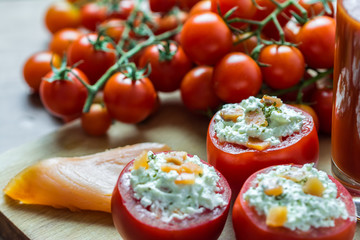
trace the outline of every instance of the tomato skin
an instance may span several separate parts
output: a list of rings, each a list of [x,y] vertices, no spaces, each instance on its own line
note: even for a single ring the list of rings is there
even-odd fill
[[[251,19],[253,18],[256,12],[256,7],[253,3],[252,0],[211,0],[211,8],[212,12],[219,14],[218,12],[218,8],[220,9],[221,13],[221,15],[225,15],[228,11],[235,7],[237,7],[237,8],[233,14],[231,15],[230,19],[234,18]],[[246,25],[247,24],[241,23],[232,23],[231,25],[235,27],[240,28]]]
[[[314,4],[308,3],[311,1],[309,0],[299,0],[299,4],[306,10],[309,18],[311,18],[319,15],[320,14],[325,13],[326,16],[330,16],[330,17],[334,16],[334,7],[332,2],[327,2],[327,4],[329,4],[331,11],[331,13],[329,14],[325,12],[324,5],[320,2],[312,3]],[[301,17],[300,13],[301,15],[300,11],[296,11],[296,13],[298,13]]]
[[[262,76],[261,71],[259,67],[255,61],[247,55],[243,53],[237,52],[228,54],[217,63],[214,69],[213,78],[213,84],[216,94],[219,98],[225,102],[230,103],[235,103],[252,96],[256,95],[259,91],[261,87],[262,83]]]
[[[146,118],[151,114],[156,104],[157,95],[152,83],[148,78],[144,78],[134,81],[128,78],[122,73],[116,73],[106,82],[104,89],[104,101],[109,113],[111,117],[119,121],[127,123],[137,123],[144,120]]]
[[[37,93],[39,90],[42,79],[46,74],[52,70],[51,67],[50,63],[52,60],[54,67],[59,67],[61,63],[61,58],[56,54],[50,51],[42,51],[44,52],[39,52],[34,54],[27,59],[23,67],[23,76],[25,81],[30,88],[32,92]]]
[[[155,12],[159,12],[166,13],[170,11],[170,10],[176,6],[177,2],[177,0],[149,0],[149,4],[151,11]]]
[[[113,18],[121,19],[122,20],[126,20],[134,9],[134,1],[130,0],[121,0],[123,1],[119,1],[118,9],[117,9],[109,14],[107,17],[108,19]]]
[[[246,34],[243,34],[239,35],[233,35],[233,43],[232,52],[240,52],[245,53],[248,55],[250,55],[253,50],[257,45],[257,37],[255,36],[253,36],[249,38],[246,40],[239,42],[241,43],[236,43],[241,39],[242,39],[246,37]]]
[[[312,19],[305,24],[300,30],[298,36],[299,48],[303,54],[306,62],[310,67],[315,68],[329,68],[333,67],[334,63],[335,39],[335,21],[333,18],[326,16],[320,16]]]
[[[262,239],[273,240],[283,239],[290,240],[352,240],[354,236],[356,228],[356,222],[355,207],[351,196],[347,190],[336,180],[333,177],[329,176],[330,180],[334,182],[338,189],[338,196],[344,201],[349,214],[353,220],[348,219],[346,220],[339,219],[335,221],[335,228],[320,228],[316,229],[312,228],[309,232],[294,231],[284,228],[268,227],[265,223],[265,217],[257,214],[255,209],[249,206],[244,199],[243,195],[252,185],[252,183],[255,179],[257,174],[267,172],[272,168],[266,168],[252,174],[246,181],[234,203],[232,214],[233,225],[237,239],[264,240]]]
[[[102,6],[98,4],[95,2],[91,3],[88,3],[83,6],[82,7],[80,11],[81,19],[81,25],[87,29],[91,31],[96,31],[98,25],[102,22],[106,20],[107,16],[107,8],[106,6]]]
[[[217,14],[210,12],[204,12],[190,17],[184,24],[181,34],[181,44],[187,56],[193,61],[199,65],[213,65],[232,49],[232,34],[231,32],[225,23]]]
[[[183,79],[180,86],[181,93],[181,97],[184,104],[189,110],[194,111],[199,111],[204,112],[208,110],[213,110],[217,108],[221,104],[221,100],[217,97],[214,91],[212,83],[213,68],[208,66],[198,66],[187,73]]]
[[[318,116],[319,120],[319,127],[320,132],[328,134],[331,134],[332,122],[332,108],[333,94],[333,90],[324,88],[325,89],[318,89],[314,92],[312,102],[314,103],[313,107]]]
[[[208,211],[205,213],[196,215],[193,219],[186,219],[179,222],[169,224],[162,222],[157,218],[152,217],[140,204],[139,201],[133,198],[133,191],[127,182],[124,178],[124,174],[130,171],[133,165],[134,160],[128,164],[121,173],[112,195],[111,205],[114,224],[121,235],[124,239],[133,240],[143,239],[152,240],[213,240],[218,239],[222,231],[227,218],[230,202],[231,191],[224,177],[218,172],[217,172],[220,177],[219,185],[222,188],[221,193],[228,204],[214,212]],[[205,164],[210,165],[203,161],[201,161]]]
[[[75,28],[79,27],[80,23],[80,12],[78,8],[73,4],[69,2],[65,1],[58,1],[53,3],[52,3],[47,10],[45,14],[45,19],[44,19],[47,29],[52,33],[54,33],[62,29],[67,28]],[[58,20],[61,19],[61,21]]]
[[[194,7],[197,3],[201,1],[202,0],[178,0],[180,8],[183,10],[188,11]],[[204,1],[208,1],[210,0],[206,0]]]
[[[198,2],[190,9],[189,16],[193,16],[194,15],[205,12],[210,12],[211,10],[211,1],[207,0],[202,0]]]
[[[149,63],[151,66],[151,72],[149,78],[152,82],[154,86],[157,91],[167,92],[171,92],[176,90],[180,88],[181,81],[185,75],[192,67],[192,63],[188,57],[185,54],[181,47],[174,44],[170,44],[170,52],[176,51],[175,55],[173,56],[171,60],[163,60],[160,58],[159,49],[164,51],[164,47],[161,45],[154,45],[147,47],[140,58],[139,65],[142,69],[144,67]]]
[[[60,30],[54,34],[52,39],[49,45],[49,50],[59,55],[59,56],[63,56],[67,51],[71,43],[81,37],[83,34],[80,30],[76,29],[69,28],[65,28],[65,29]]]
[[[68,57],[68,62],[70,66],[79,62],[78,68],[84,72],[88,77],[91,84],[94,84],[114,63],[115,65],[116,57],[115,52],[111,51],[96,50],[89,40],[95,42],[97,38],[97,34],[93,33],[84,35],[75,41],[70,45],[67,53]],[[105,46],[110,50],[115,48],[109,43]]]
[[[273,45],[269,45],[262,49],[259,56],[259,62],[269,65],[261,68],[262,73],[265,83],[274,89],[285,89],[293,86],[299,83],[303,76],[305,72],[305,63],[304,58],[302,54],[296,47],[286,46]]]
[[[81,124],[82,128],[88,135],[95,136],[100,136],[106,134],[111,125],[112,121],[111,117],[108,113],[106,108],[97,103],[95,103],[91,105],[89,112],[85,113],[82,114],[81,119]]]
[[[115,43],[118,43],[122,36],[123,32],[125,28],[125,21],[115,18],[110,18],[101,23],[99,26],[100,29],[105,29],[105,34],[114,40]]]
[[[71,81],[61,79],[50,82],[44,79],[41,83],[40,88],[40,97],[43,104],[46,109],[53,115],[62,119],[67,120],[76,118],[80,116],[88,93],[86,87],[71,73],[67,73],[67,75]],[[73,72],[87,83],[89,82],[86,76],[81,70],[75,68],[71,70]],[[50,78],[55,75],[51,70],[44,78]]]
[[[262,151],[252,150],[247,149],[236,144],[226,143],[219,142],[214,129],[214,116],[210,123],[207,135],[207,154],[208,162],[221,172],[224,175],[232,189],[233,197],[236,197],[241,187],[247,178],[253,173],[263,168],[274,165],[294,163],[298,164],[313,163],[318,161],[319,153],[319,144],[317,132],[311,116],[307,113],[297,108],[287,105],[290,108],[298,112],[300,111],[305,117],[304,124],[300,133],[296,133],[290,136],[279,145],[268,148]]]

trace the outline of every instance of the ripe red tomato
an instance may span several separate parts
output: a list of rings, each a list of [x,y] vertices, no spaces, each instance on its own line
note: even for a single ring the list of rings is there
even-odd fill
[[[303,54],[305,58],[305,60],[309,67],[316,68],[329,68],[333,67],[334,63],[335,41],[335,21],[333,18],[326,16],[319,16],[312,19],[305,24],[300,30],[298,36],[299,48]]]
[[[67,28],[75,28],[79,27],[80,23],[80,12],[78,8],[73,4],[69,2],[65,1],[58,1],[53,3],[52,3],[48,9],[47,10],[45,16],[45,24],[48,30],[52,33],[54,33],[62,29]]]
[[[120,19],[115,18],[111,18],[106,20],[99,25],[99,29],[102,30],[104,30],[106,35],[113,39],[115,43],[118,43],[122,36],[123,32],[125,28],[125,21]]]
[[[101,5],[95,2],[90,2],[81,7],[80,11],[81,19],[81,25],[87,29],[91,31],[96,31],[97,27],[101,22],[105,21],[107,17],[107,13],[108,9],[105,5]]]
[[[262,77],[260,68],[254,60],[246,54],[238,52],[228,54],[217,63],[214,69],[213,78],[213,84],[215,91],[216,95],[222,100],[228,103],[235,103],[252,96],[256,95],[259,91],[261,87],[262,83]]]
[[[133,10],[134,8],[134,1],[132,0],[120,0],[122,1],[118,1],[117,0],[118,4],[117,8],[113,9],[108,15],[107,18],[115,18],[125,20],[127,19]]]
[[[224,175],[232,189],[233,196],[237,195],[241,187],[247,178],[253,173],[263,168],[274,165],[294,163],[298,164],[313,163],[317,161],[319,156],[319,144],[317,132],[311,116],[307,113],[297,108],[288,105],[286,106],[298,112],[301,112],[305,117],[304,123],[300,132],[292,134],[293,135],[287,137],[278,145],[273,146],[261,151],[250,149],[239,145],[226,142],[220,142],[217,137],[214,127],[215,122],[214,117],[211,121],[208,129],[207,138],[207,157],[209,162]]]
[[[53,71],[49,72],[42,81],[40,87],[40,97],[42,102],[44,106],[49,112],[55,116],[59,117],[66,121],[76,118],[80,116],[88,93],[86,88],[77,78],[73,73],[74,73],[88,84],[88,80],[86,76],[80,69],[74,68],[72,71],[67,73],[66,76],[69,80],[57,79],[51,82],[45,79],[51,79],[55,75]]]
[[[235,7],[237,7],[237,8],[234,12],[229,19],[237,18],[248,19],[252,19],[254,16],[256,12],[256,4],[255,6],[253,0],[211,0],[211,8],[212,12],[217,13],[219,13],[218,8],[220,9],[221,15],[225,15],[228,11]],[[238,23],[232,23],[231,25],[235,27],[240,28],[246,25],[246,24],[240,22]]]
[[[245,34],[241,34],[239,35],[233,35],[233,45],[232,52],[242,52],[248,54],[246,55],[250,55],[254,48],[258,45],[257,38],[256,36],[253,36],[239,43],[237,43],[240,39],[244,39],[247,35]]]
[[[188,11],[194,7],[192,6],[196,6],[194,5],[201,1],[202,0],[178,0],[180,8],[183,10]],[[204,0],[207,1],[209,0]]]
[[[213,240],[218,239],[222,231],[227,218],[230,202],[231,192],[225,178],[217,171],[220,178],[218,185],[220,190],[219,192],[227,203],[225,206],[214,209],[215,211],[208,210],[204,212],[182,220],[175,219],[168,223],[164,222],[148,209],[143,207],[133,196],[134,192],[126,176],[133,167],[134,160],[129,162],[121,173],[117,182],[112,196],[111,205],[114,224],[121,235],[124,239],[133,240],[145,239],[148,240],[169,240],[173,239],[200,240]],[[201,161],[205,164],[209,165],[206,161]]]
[[[159,12],[166,13],[168,12],[177,5],[177,0],[149,0],[149,4],[151,11],[155,12]]]
[[[356,228],[356,222],[352,219],[356,219],[355,208],[352,198],[348,191],[336,180],[333,177],[329,176],[330,180],[336,184],[338,190],[336,195],[344,202],[351,219],[344,220],[340,218],[335,220],[335,227],[317,228],[312,228],[307,232],[296,230],[298,231],[292,231],[288,229],[280,227],[270,227],[266,225],[264,216],[259,216],[254,208],[249,206],[244,199],[243,195],[248,189],[252,187],[255,179],[258,174],[264,173],[268,172],[271,168],[266,168],[254,173],[247,179],[242,188],[240,193],[234,203],[232,215],[234,229],[237,237],[242,239],[263,240],[263,239],[272,240],[284,239],[289,240],[352,240],[354,236]]]
[[[155,35],[158,35],[164,33],[164,32],[172,30],[179,26],[179,24],[183,24],[186,20],[188,15],[186,12],[181,11],[176,14],[170,14],[162,15],[154,14],[154,16],[153,20],[156,26],[152,26],[153,31]]]
[[[66,55],[67,50],[71,43],[82,36],[83,34],[80,30],[76,29],[69,28],[65,28],[65,29],[60,30],[54,34],[51,41],[49,45],[49,50],[59,55],[60,56],[64,56],[65,53]]]
[[[116,62],[116,55],[114,51],[114,47],[108,42],[106,45],[107,50],[105,52],[103,49],[104,44],[92,44],[91,42],[95,43],[97,41],[98,35],[94,33],[84,35],[75,41],[69,46],[68,52],[68,63],[71,65],[79,63],[78,68],[84,72],[88,77],[92,85]],[[102,39],[99,40],[103,41]]]
[[[81,114],[81,125],[83,130],[88,134],[92,136],[100,136],[105,134],[111,126],[112,120],[105,107],[98,103],[93,103],[90,108],[89,112]]]
[[[285,89],[293,86],[299,83],[302,78],[303,78],[305,70],[305,63],[304,58],[302,54],[296,47],[286,46],[273,45],[269,45],[262,49],[259,56],[259,62],[269,65],[261,68],[262,73],[265,83],[274,89]]]
[[[52,70],[50,62],[52,61],[52,63],[55,67],[59,67],[61,63],[61,58],[56,54],[50,51],[42,51],[44,52],[39,52],[32,55],[25,63],[23,67],[23,75],[24,79],[29,87],[30,87],[31,91],[35,92],[35,93],[39,91],[40,85],[41,82],[43,77]]]
[[[311,18],[325,13],[325,15],[329,16],[333,16],[334,14],[334,10],[333,3],[329,1],[327,3],[330,8],[331,12],[332,13],[326,13],[322,2],[319,2],[311,3],[311,0],[299,0],[299,4],[306,10],[309,18]],[[299,11],[297,11],[295,12],[301,16]]]
[[[221,100],[217,97],[214,91],[212,81],[213,72],[213,68],[208,66],[198,66],[187,73],[183,79],[180,86],[181,93],[181,97],[184,104],[189,110],[194,111],[198,111],[205,112],[209,110],[213,110],[217,108],[221,104]]]
[[[231,32],[221,17],[214,13],[210,12],[204,12],[190,17],[184,24],[181,34],[181,44],[185,52],[191,60],[200,65],[213,65],[232,49],[232,34]]]
[[[312,102],[314,103],[313,107],[318,116],[319,120],[320,131],[324,133],[329,134],[331,133],[332,121],[332,108],[333,94],[333,90],[324,88],[325,89],[318,89],[314,92]]]
[[[132,80],[128,78],[122,73],[116,73],[106,82],[104,90],[104,101],[109,113],[111,117],[119,121],[127,123],[137,123],[147,118],[152,112],[156,104],[157,95],[155,90],[151,82],[148,78],[144,78],[137,80]]]
[[[158,45],[154,45],[147,47],[140,58],[139,62],[139,66],[142,68],[149,64],[151,65],[151,72],[149,78],[152,82],[154,86],[157,91],[169,92],[174,91],[180,88],[180,84],[182,80],[185,75],[192,67],[192,63],[189,59],[185,54],[181,47],[174,44],[170,44],[170,52],[176,52],[174,56],[169,60],[165,59],[162,55],[163,53],[160,54],[159,51],[165,51],[164,46],[160,44]]]
[[[210,12],[211,10],[211,1],[207,0],[202,0],[198,2],[190,9],[189,16],[193,16],[193,15],[205,12]]]

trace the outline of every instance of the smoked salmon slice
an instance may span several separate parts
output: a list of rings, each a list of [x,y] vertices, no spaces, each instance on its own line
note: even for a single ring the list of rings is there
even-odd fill
[[[25,169],[12,179],[4,189],[4,193],[10,197],[25,204],[36,204],[47,205],[59,208],[67,208],[74,211],[78,209],[111,212],[111,196],[119,175],[127,163],[138,156],[145,151],[162,152],[171,150],[167,145],[158,143],[140,143],[121,147],[90,155],[78,157],[59,157],[47,159],[39,162]]]

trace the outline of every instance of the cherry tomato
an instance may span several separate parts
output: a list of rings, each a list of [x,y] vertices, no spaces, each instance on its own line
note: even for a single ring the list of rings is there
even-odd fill
[[[69,2],[65,1],[59,1],[52,3],[48,9],[47,10],[45,16],[45,24],[48,30],[52,33],[54,33],[62,29],[67,28],[76,28],[80,26],[80,12],[78,8],[73,4]]]
[[[133,195],[133,190],[126,177],[133,167],[135,160],[131,160],[125,167],[121,173],[117,182],[112,196],[111,205],[114,224],[117,229],[123,238],[129,240],[137,240],[141,239],[152,240],[169,240],[173,239],[184,240],[213,240],[218,239],[222,231],[227,218],[230,202],[231,192],[225,178],[217,171],[220,178],[218,183],[219,191],[226,203],[223,207],[216,208],[215,211],[208,210],[191,216],[182,220],[175,219],[169,222],[164,222],[152,212],[148,209],[143,207]],[[206,161],[202,161],[202,163],[209,165]]]
[[[190,17],[184,24],[181,34],[181,44],[185,52],[191,60],[200,65],[213,65],[232,49],[232,34],[231,32],[223,20],[217,14],[210,12],[204,12]]]
[[[120,19],[115,18],[111,18],[106,20],[99,25],[99,29],[101,30],[104,29],[106,35],[113,39],[116,44],[121,39],[123,32],[125,28],[125,21]]]
[[[155,12],[159,12],[166,13],[170,11],[170,10],[176,6],[177,2],[177,0],[149,0],[149,4],[151,11]]]
[[[262,74],[265,82],[267,85],[274,89],[285,89],[293,86],[299,83],[303,77],[305,70],[305,63],[304,58],[302,54],[296,47],[286,46],[273,45],[269,45],[261,50],[258,61],[268,66],[261,67]]]
[[[230,53],[228,54],[218,62],[214,69],[213,80],[213,84],[215,91],[216,95],[222,100],[228,103],[234,103],[255,95],[259,92],[262,84],[262,78],[261,71],[259,67],[255,61],[247,55],[243,53],[237,52],[239,53]]]
[[[211,8],[214,13],[219,13],[217,9],[220,9],[221,15],[225,15],[227,12],[235,7],[237,7],[237,8],[234,12],[229,19],[237,18],[248,19],[252,19],[254,16],[256,12],[256,4],[255,6],[253,0],[211,0]],[[246,25],[246,24],[239,22],[237,23],[232,23],[231,25],[235,27],[240,28]]]
[[[27,84],[34,93],[38,92],[39,90],[42,79],[46,74],[52,70],[50,62],[52,61],[52,63],[55,67],[59,67],[61,63],[61,60],[59,56],[50,51],[42,51],[44,52],[39,52],[32,55],[25,63],[23,67],[23,77]]]
[[[76,29],[66,28],[61,30],[60,30],[54,34],[52,39],[49,45],[49,50],[59,55],[60,56],[64,56],[62,55],[66,54],[67,50],[71,43],[82,36],[83,34],[80,30]]]
[[[304,104],[291,104],[291,105],[300,109],[308,113],[308,114],[312,116],[315,126],[317,131],[319,131],[319,120],[317,115],[315,111],[311,106]]]
[[[75,68],[71,70],[73,71],[67,73],[66,75],[69,80],[57,78],[51,82],[45,79],[51,79],[55,75],[53,71],[49,72],[42,81],[40,87],[40,97],[42,102],[44,106],[50,113],[67,121],[75,118],[80,116],[88,93],[86,88],[78,79],[73,73],[74,73],[79,77],[84,80],[84,82],[88,83],[88,80],[86,76],[81,70]]]
[[[307,113],[297,108],[287,105],[287,107],[292,109],[297,112],[301,112],[305,117],[304,123],[300,131],[285,138],[283,140],[279,145],[272,146],[261,151],[250,149],[236,144],[225,142],[220,142],[214,129],[215,119],[212,119],[209,126],[207,136],[207,154],[208,162],[221,172],[224,175],[232,189],[233,196],[237,196],[238,192],[245,181],[251,174],[263,168],[274,165],[295,163],[297,164],[313,163],[317,161],[319,156],[319,144],[317,132],[311,116]]]
[[[330,7],[331,13],[329,13],[325,12],[324,6],[322,2],[319,2],[311,3],[311,0],[299,0],[299,4],[306,10],[309,18],[311,18],[325,13],[325,15],[332,17],[334,14],[334,10],[333,3],[329,1],[328,3],[327,1],[328,6]],[[300,11],[294,11],[301,16],[300,13],[301,15]]]
[[[334,63],[335,41],[335,21],[333,18],[326,16],[320,16],[312,19],[305,24],[301,29],[298,35],[299,48],[303,54],[306,62],[310,67],[315,68],[329,68],[333,67]]]
[[[331,133],[332,121],[332,109],[333,93],[332,89],[328,89],[324,88],[325,89],[318,89],[314,92],[313,99],[313,103],[314,103],[313,107],[319,118],[320,132],[327,133],[325,134],[329,134]]]
[[[75,41],[71,44],[68,50],[68,62],[71,66],[79,62],[78,68],[84,72],[88,77],[92,85],[115,63],[116,59],[116,55],[114,51],[114,47],[110,43],[106,43],[106,50],[103,49],[104,44],[91,44],[97,42],[98,35],[94,33],[95,34],[88,34],[84,35]],[[101,37],[99,41],[104,41]]]
[[[106,20],[107,16],[107,12],[108,10],[106,6],[95,2],[91,2],[83,5],[80,12],[81,18],[81,25],[87,29],[91,31],[96,31],[98,25],[102,22]]]
[[[180,84],[182,80],[185,75],[192,67],[192,63],[185,54],[180,46],[176,46],[175,44],[170,44],[169,49],[170,52],[176,52],[174,56],[170,60],[166,59],[163,55],[165,50],[163,45],[153,45],[146,48],[139,60],[139,66],[142,68],[149,64],[151,65],[151,72],[149,78],[152,82],[154,86],[157,91],[169,92],[174,91],[180,88]],[[162,50],[162,53],[158,52]]]
[[[255,179],[258,174],[264,173],[268,172],[271,168],[266,168],[254,173],[247,179],[242,188],[240,193],[234,203],[232,214],[233,224],[236,235],[239,239],[264,240],[262,239],[273,240],[283,239],[290,240],[351,240],[354,236],[356,228],[355,213],[355,207],[351,196],[347,190],[336,180],[333,177],[329,176],[330,180],[336,184],[337,188],[337,196],[343,201],[350,216],[351,217],[345,220],[341,218],[335,220],[335,226],[332,227],[312,228],[308,231],[292,230],[280,227],[270,227],[266,225],[264,216],[259,216],[254,208],[249,206],[244,199],[243,195],[248,189],[252,187]]]
[[[89,112],[85,113],[82,114],[81,119],[81,125],[84,131],[88,134],[94,136],[100,136],[105,134],[111,126],[112,120],[105,107],[98,103],[93,103],[90,108]]]
[[[221,104],[221,100],[217,97],[214,91],[212,81],[213,72],[213,68],[208,66],[198,66],[187,73],[183,79],[180,86],[181,93],[181,97],[184,104],[189,110],[194,111],[206,112],[206,111],[215,109]]]
[[[201,0],[178,0],[180,8],[183,10],[188,11],[192,8],[194,8],[192,7],[200,1]]]
[[[133,10],[134,8],[134,1],[130,0],[120,0],[122,1],[118,1],[118,7],[108,14],[107,18],[115,18],[125,20],[127,19]]]
[[[247,36],[246,32],[245,34],[235,35],[233,35],[233,45],[232,52],[242,52],[247,54],[250,55],[254,48],[258,45],[257,38],[256,36],[253,36],[245,40],[238,43],[238,41],[247,37]]]
[[[211,1],[207,0],[203,0],[198,2],[190,9],[189,16],[193,16],[193,15],[205,12],[210,12],[211,10]]]
[[[128,78],[122,73],[116,73],[106,82],[104,90],[104,98],[105,104],[111,117],[119,121],[127,123],[137,123],[147,118],[152,112],[156,104],[157,95],[155,90],[151,82],[148,78],[144,78],[137,80],[132,80]]]
[[[153,27],[153,31],[155,35],[158,35],[163,33],[174,29],[180,25],[178,24],[182,24],[186,21],[188,14],[182,11],[178,12],[180,13],[174,14],[160,15],[154,14],[154,18],[153,21],[155,22],[155,26]]]

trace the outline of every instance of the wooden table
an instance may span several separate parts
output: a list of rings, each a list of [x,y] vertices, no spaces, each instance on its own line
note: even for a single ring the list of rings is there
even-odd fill
[[[0,96],[1,107],[0,122],[0,189],[19,171],[29,165],[44,158],[56,156],[70,156],[81,155],[101,151],[110,148],[142,141],[157,141],[166,143],[175,149],[184,150],[206,159],[205,137],[208,119],[197,117],[187,112],[180,102],[178,93],[160,96],[167,102],[154,117],[139,125],[127,125],[119,123],[113,125],[108,135],[100,138],[91,138],[82,133],[78,120],[61,128],[62,122],[50,116],[41,105],[38,96],[30,94],[29,90],[22,78],[21,72],[23,63],[32,53],[46,49],[50,36],[43,24],[43,18],[46,7],[54,0],[0,0],[0,88],[2,92]],[[60,210],[44,206],[23,206],[4,196],[0,196],[0,235],[7,239],[68,239],[116,239],[120,237],[114,229],[110,214],[91,212],[79,212],[75,213],[65,210]],[[329,172],[330,151],[330,140],[328,136],[322,136],[320,144],[321,157],[320,168]],[[220,239],[234,239],[230,221],[229,220]]]

